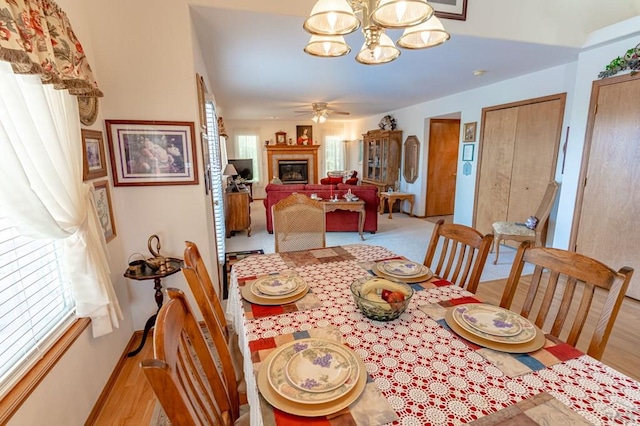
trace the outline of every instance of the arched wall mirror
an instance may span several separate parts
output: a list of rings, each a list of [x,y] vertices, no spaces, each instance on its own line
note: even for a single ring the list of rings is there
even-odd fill
[[[419,157],[420,143],[418,139],[415,135],[411,135],[405,140],[404,145],[403,177],[407,183],[413,183],[417,179],[419,168]]]

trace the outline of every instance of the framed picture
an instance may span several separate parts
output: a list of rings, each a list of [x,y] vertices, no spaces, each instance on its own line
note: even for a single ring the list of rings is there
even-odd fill
[[[103,137],[102,132],[90,130],[82,129],[81,132],[83,151],[83,181],[85,181],[101,177],[107,176],[107,169]]]
[[[207,128],[206,118],[205,95],[207,91],[203,76],[202,76],[197,73],[196,74],[197,91],[198,105],[198,109],[200,125],[203,130]]]
[[[312,130],[312,126],[308,125],[297,125],[296,128],[296,135],[297,133],[296,141],[298,145],[313,145]]]
[[[107,137],[109,145],[114,186],[185,185],[191,185],[198,184],[198,170],[196,158],[196,149],[193,122],[149,121],[125,120],[106,120]]]
[[[438,18],[442,18],[459,20],[466,21],[467,0],[430,0],[429,3],[435,10],[435,14]]]
[[[360,139],[358,141],[358,164],[361,165],[362,165],[363,161],[363,149],[364,151],[363,145],[363,141],[364,140]]]
[[[475,145],[471,144],[463,144],[463,149],[462,160],[465,161],[473,161],[474,159],[474,149]]]
[[[463,142],[474,142],[476,139],[476,130],[477,122],[471,122],[469,123],[465,123],[464,126],[464,133]]]
[[[103,180],[105,181],[94,182],[94,198],[100,223],[104,234],[105,240],[108,242],[115,238],[116,232],[115,224],[113,218],[113,212],[109,189],[108,180]]]
[[[286,132],[280,131],[275,133],[276,140],[276,144],[286,144]]]

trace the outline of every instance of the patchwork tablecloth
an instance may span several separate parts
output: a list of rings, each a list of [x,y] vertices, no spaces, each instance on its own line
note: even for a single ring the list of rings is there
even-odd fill
[[[452,285],[436,286],[416,291],[406,311],[396,320],[389,322],[372,321],[363,316],[354,303],[349,287],[353,281],[370,273],[358,263],[392,258],[397,255],[381,247],[363,244],[333,248],[329,256],[277,254],[250,257],[234,265],[227,312],[238,332],[241,346],[245,351],[245,372],[252,371],[250,342],[318,328],[337,327],[345,342],[363,359],[369,375],[399,418],[399,425],[456,425],[476,420],[544,392],[548,393],[575,413],[595,424],[640,424],[640,384],[600,362],[585,355],[516,377],[509,377],[474,349],[420,310],[418,306],[475,296],[462,288]],[[241,304],[238,279],[294,268],[306,281],[321,302],[318,308],[251,319],[246,318]],[[246,374],[249,402],[252,408],[252,426],[263,424],[256,384],[252,374]],[[329,257],[335,257],[336,261],[322,262]]]

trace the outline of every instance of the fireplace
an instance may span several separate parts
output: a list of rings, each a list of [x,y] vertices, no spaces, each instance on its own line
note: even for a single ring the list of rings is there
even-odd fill
[[[304,184],[308,183],[308,160],[278,160],[278,174],[283,184]]]
[[[267,151],[267,158],[269,182],[271,182],[274,177],[278,177],[284,183],[301,183],[316,184],[318,181],[318,152],[320,145],[297,145],[291,146],[284,144],[279,145],[270,145],[266,147]],[[295,164],[288,164],[296,168],[302,166],[301,162],[306,164],[304,175],[300,170],[296,171],[304,177],[299,180],[297,175],[291,180],[287,182],[282,178],[284,170],[280,167],[281,161],[283,165],[287,165],[286,162],[292,162]]]

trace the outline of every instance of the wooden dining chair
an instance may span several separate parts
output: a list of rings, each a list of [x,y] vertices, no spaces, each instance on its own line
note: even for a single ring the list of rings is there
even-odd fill
[[[544,246],[543,236],[550,213],[558,188],[558,183],[552,180],[548,185],[544,195],[535,215],[538,221],[535,229],[528,228],[524,223],[505,221],[497,221],[492,224],[494,236],[494,242],[496,253],[494,264],[497,264],[500,246],[500,242],[504,240],[509,240],[521,242],[528,241],[532,241],[538,246]]]
[[[273,205],[272,212],[275,241],[275,252],[284,252],[304,250],[325,247],[325,215],[324,208],[321,203],[302,194],[294,193]]]
[[[158,314],[154,330],[154,358],[142,361],[141,368],[173,426],[190,425],[249,425],[248,413],[240,417],[236,394],[234,397],[235,381],[230,382],[226,379],[234,373],[226,371],[224,365],[219,369],[210,348],[205,339],[200,325],[194,316],[183,292],[177,289],[169,288],[167,292],[170,300],[163,305]],[[214,341],[224,339],[218,326],[211,337]],[[222,351],[214,355],[220,359],[230,356]]]
[[[499,306],[510,309],[517,289],[521,282],[522,270],[526,263],[534,264],[534,270],[521,311],[521,315],[531,319],[535,318],[535,324],[544,330],[546,324],[552,323],[550,334],[563,340],[575,347],[588,317],[590,313],[598,318],[587,352],[592,358],[601,359],[634,270],[629,267],[624,267],[617,271],[598,261],[582,254],[554,248],[534,247],[532,242],[524,242],[519,247]],[[596,307],[591,305],[597,288],[606,291],[606,298],[598,316]],[[561,337],[565,323],[571,324],[567,337]]]
[[[443,218],[436,222],[423,264],[430,268],[436,275],[472,292],[476,291],[493,239],[493,235],[489,234],[483,236],[480,232],[470,227],[459,224],[445,224]]]
[[[182,270],[185,277],[202,315],[205,323],[210,332],[217,327],[221,329],[226,346],[231,355],[232,368],[235,372],[235,381],[238,386],[241,403],[246,402],[246,386],[244,382],[243,368],[244,362],[242,352],[239,347],[237,334],[229,326],[221,303],[203,259],[196,244],[185,240],[184,260],[185,266]]]

